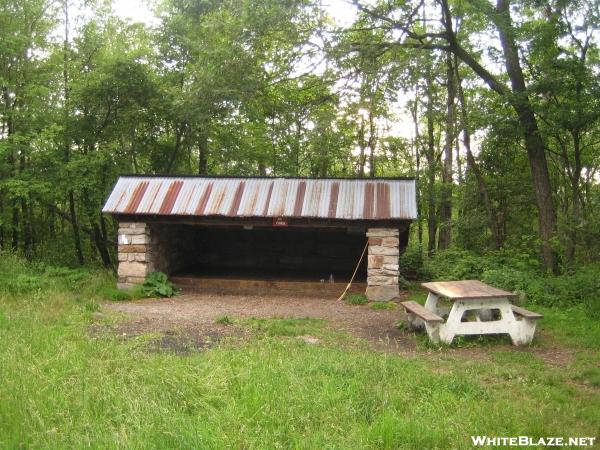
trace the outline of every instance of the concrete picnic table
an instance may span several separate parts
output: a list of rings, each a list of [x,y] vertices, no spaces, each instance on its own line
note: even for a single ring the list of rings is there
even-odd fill
[[[428,292],[428,296],[424,307],[415,302],[402,302],[407,312],[409,324],[415,327],[424,324],[431,342],[442,342],[450,344],[456,335],[509,334],[514,345],[521,345],[530,343],[533,338],[537,321],[543,316],[510,304],[510,299],[516,298],[516,294],[495,288],[477,280],[464,280],[421,283]],[[438,304],[441,297],[447,299],[453,304],[451,308],[444,307]],[[464,316],[468,310],[475,320],[465,321]],[[447,314],[447,318],[444,323],[442,316]]]

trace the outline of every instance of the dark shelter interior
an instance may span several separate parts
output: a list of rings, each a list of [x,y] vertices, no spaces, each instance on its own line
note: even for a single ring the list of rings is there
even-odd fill
[[[168,273],[206,277],[319,281],[332,279],[337,282],[349,280],[365,247],[367,239],[364,228],[332,227],[283,227],[191,225],[154,223],[151,228],[156,240],[158,269]],[[356,276],[356,281],[364,281],[366,277],[367,259],[365,255]]]

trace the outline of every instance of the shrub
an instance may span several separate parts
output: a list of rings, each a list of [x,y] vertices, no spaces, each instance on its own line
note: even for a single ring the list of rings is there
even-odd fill
[[[398,284],[401,289],[408,289],[411,287],[411,283],[405,278],[404,278],[401,273],[398,278]]]
[[[584,267],[574,273],[557,276],[549,275],[541,271],[539,263],[535,257],[519,252],[507,250],[491,252],[485,255],[478,255],[464,250],[448,250],[437,254],[426,264],[432,274],[432,279],[445,280],[478,279],[493,286],[520,294],[521,300],[534,304],[549,306],[567,306],[579,304],[584,306],[590,317],[600,317],[600,264],[594,264]]]
[[[535,275],[541,275],[539,263],[534,256],[527,254],[509,250],[501,250],[488,253],[484,255],[480,255],[464,250],[451,249],[442,252],[438,252],[433,258],[426,263],[426,269],[431,275],[431,279],[459,280],[464,279],[481,279],[483,273],[489,270],[516,270],[520,272],[525,272]]]
[[[176,291],[173,284],[168,280],[167,275],[161,272],[152,272],[147,275],[144,283],[142,287],[145,296],[152,297],[156,296],[163,297],[171,297],[175,295]]]
[[[399,256],[399,269],[401,274],[408,279],[414,280],[415,279],[422,278],[424,274],[424,264],[423,251],[422,246],[416,245],[414,246],[410,246]]]

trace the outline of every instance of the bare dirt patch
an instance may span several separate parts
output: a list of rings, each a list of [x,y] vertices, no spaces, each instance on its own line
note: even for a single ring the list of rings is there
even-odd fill
[[[541,346],[515,347],[509,344],[483,345],[472,345],[439,349],[418,349],[414,334],[396,326],[399,321],[405,320],[405,314],[400,304],[390,309],[373,310],[369,305],[350,305],[334,299],[311,296],[240,295],[186,293],[170,299],[150,299],[127,302],[112,302],[103,304],[103,310],[127,314],[130,319],[112,326],[111,333],[127,338],[149,333],[160,333],[162,337],[152,342],[150,349],[157,351],[163,350],[184,353],[192,349],[206,349],[218,344],[227,338],[244,340],[252,333],[248,328],[216,323],[217,319],[227,316],[233,319],[246,318],[307,318],[324,319],[331,329],[348,333],[352,336],[365,339],[374,350],[401,354],[405,356],[458,357],[479,360],[488,359],[491,352],[509,350],[530,353],[543,359],[548,365],[562,367],[571,361],[572,352],[568,349],[553,344],[548,336],[541,334]],[[405,300],[408,294],[401,292],[401,298],[396,303]]]
[[[102,304],[104,311],[124,313],[131,318],[114,326],[112,332],[132,336],[148,333],[161,333],[167,336],[171,332],[178,334],[191,335],[191,341],[197,341],[202,336],[214,333],[226,336],[239,336],[241,332],[239,327],[217,324],[215,320],[226,315],[232,318],[314,318],[326,320],[329,327],[372,342],[377,348],[410,351],[415,350],[415,341],[412,335],[397,328],[395,323],[404,318],[403,310],[398,305],[393,309],[374,310],[368,305],[353,306],[340,301],[315,297],[275,296],[252,296],[187,293],[170,299],[151,299],[118,303],[114,302]],[[220,340],[216,337],[213,342]]]
[[[111,324],[101,320],[104,314],[100,313],[98,320],[90,329],[90,335],[96,338],[109,335],[125,341],[135,339],[145,335],[150,335],[151,339],[146,342],[145,348],[151,352],[158,352],[165,351],[180,354],[186,354],[193,351],[204,350],[220,344],[225,340],[233,341],[245,339],[249,335],[248,331],[239,327],[209,323],[198,324],[193,321],[181,321],[175,322],[156,317],[146,317],[131,313],[127,314],[128,319]]]

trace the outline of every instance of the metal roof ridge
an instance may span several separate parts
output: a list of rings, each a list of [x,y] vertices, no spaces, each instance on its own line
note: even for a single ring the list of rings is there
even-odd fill
[[[121,178],[181,178],[204,179],[263,179],[267,180],[286,179],[311,180],[329,180],[370,181],[383,180],[394,181],[416,181],[416,177],[406,177],[402,176],[396,177],[366,177],[362,178],[354,177],[320,177],[298,176],[271,176],[249,175],[204,175],[182,174],[123,174],[118,177]]]

